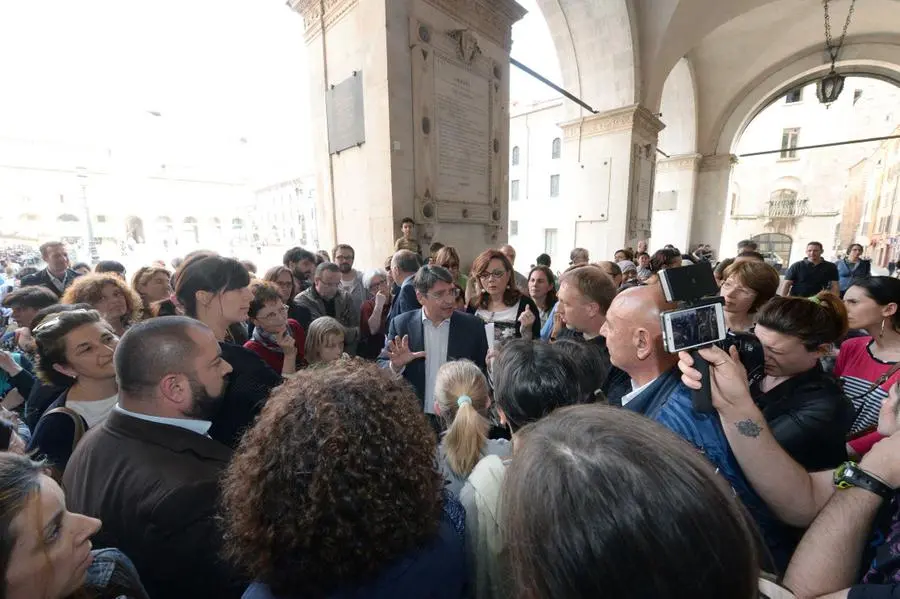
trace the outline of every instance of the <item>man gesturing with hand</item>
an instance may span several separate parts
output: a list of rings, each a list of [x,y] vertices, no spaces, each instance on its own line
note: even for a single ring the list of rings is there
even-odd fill
[[[422,308],[401,314],[390,321],[386,344],[378,360],[380,366],[406,378],[414,388],[425,412],[437,432],[441,429],[440,419],[434,415],[434,389],[437,372],[445,362],[460,359],[469,359],[484,370],[488,347],[483,323],[478,317],[454,310],[459,291],[450,272],[443,267],[427,265],[421,268],[415,276],[414,282],[416,297]]]

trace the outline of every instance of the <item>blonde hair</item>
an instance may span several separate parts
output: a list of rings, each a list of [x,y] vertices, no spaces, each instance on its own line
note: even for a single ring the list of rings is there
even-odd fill
[[[311,364],[320,361],[320,349],[332,336],[338,336],[343,339],[345,335],[344,328],[337,320],[331,317],[325,316],[317,319],[312,322],[307,330],[304,351],[307,362]]]
[[[450,469],[459,476],[468,476],[472,471],[479,460],[489,431],[487,412],[489,405],[489,393],[487,381],[481,370],[472,362],[465,359],[446,363],[442,365],[436,377],[434,395],[442,417],[448,428],[442,442]],[[467,396],[470,401],[458,402],[462,396]]]

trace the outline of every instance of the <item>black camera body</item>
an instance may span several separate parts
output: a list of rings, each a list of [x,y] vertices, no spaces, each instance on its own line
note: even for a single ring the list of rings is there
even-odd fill
[[[746,332],[737,332],[728,330],[725,339],[715,344],[725,351],[730,352],[730,347],[736,347],[741,362],[747,371],[748,381],[751,386],[761,381],[765,374],[765,356],[762,344],[754,334]]]

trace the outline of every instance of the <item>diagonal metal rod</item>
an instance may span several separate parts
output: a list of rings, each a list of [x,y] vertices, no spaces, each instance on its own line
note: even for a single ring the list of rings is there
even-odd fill
[[[598,111],[593,109],[592,107],[578,97],[552,82],[532,69],[510,56],[510,63],[543,83],[584,108],[594,114],[598,114]]]
[[[863,143],[882,141],[900,138],[900,135],[891,135],[887,136],[877,137],[862,139],[852,140],[805,146],[782,148],[775,150],[770,150],[746,153],[738,155],[739,158],[751,157],[770,154],[823,148]]]
[[[529,75],[553,89],[568,99],[574,102],[587,110],[593,114],[598,114],[599,112],[578,97],[559,86],[524,64],[510,56],[510,63]],[[668,159],[671,156],[657,147],[656,151]]]

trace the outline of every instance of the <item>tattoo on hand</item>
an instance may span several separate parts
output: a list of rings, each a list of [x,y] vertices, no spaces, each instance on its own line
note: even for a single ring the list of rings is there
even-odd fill
[[[735,424],[737,431],[743,436],[754,438],[758,437],[762,431],[762,427],[751,419],[750,419],[740,421]]]

